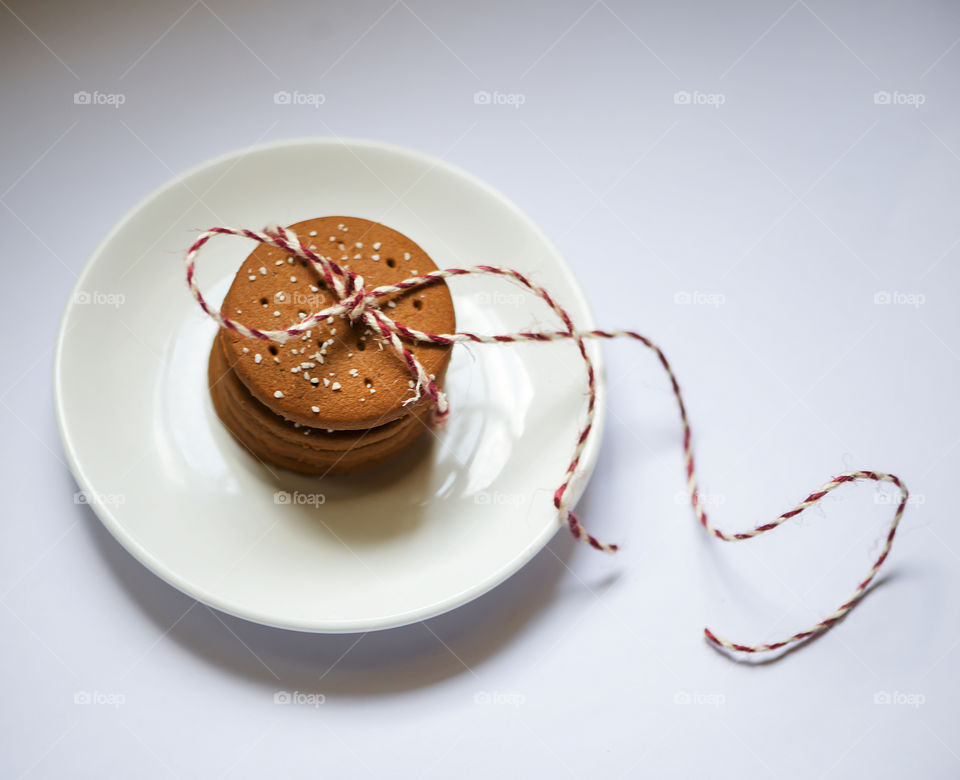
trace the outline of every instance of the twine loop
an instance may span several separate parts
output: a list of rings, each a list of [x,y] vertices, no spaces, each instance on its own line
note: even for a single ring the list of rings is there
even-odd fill
[[[412,395],[403,401],[405,406],[427,396],[435,408],[435,424],[442,425],[449,413],[449,401],[406,343],[427,343],[449,345],[460,343],[493,344],[573,340],[585,365],[588,386],[583,419],[566,472],[552,499],[560,521],[567,525],[574,538],[608,554],[618,551],[617,545],[606,543],[589,534],[569,507],[567,494],[594,424],[597,389],[596,372],[585,343],[589,339],[629,339],[638,342],[653,352],[667,375],[679,409],[682,427],[687,492],[697,520],[711,535],[723,541],[743,541],[771,530],[808,509],[841,485],[862,481],[893,484],[901,494],[880,553],[869,571],[845,602],[814,626],[777,642],[749,645],[731,641],[704,627],[704,637],[715,646],[742,653],[770,652],[820,634],[839,622],[862,598],[888,556],[909,496],[906,485],[895,475],[869,470],[849,471],[832,478],[797,505],[772,521],[738,533],[717,529],[708,518],[700,498],[692,448],[692,433],[681,389],[670,364],[662,350],[648,338],[634,331],[578,330],[568,312],[553,299],[549,292],[515,269],[486,265],[438,270],[367,290],[363,277],[316,253],[290,229],[272,225],[260,232],[219,226],[203,232],[184,256],[188,287],[203,311],[224,328],[247,337],[280,343],[303,333],[332,316],[345,317],[353,325],[365,324],[402,359],[413,379]],[[260,330],[240,323],[208,305],[195,281],[195,262],[199,250],[215,235],[241,236],[279,249],[315,265],[337,302],[281,330]],[[440,334],[421,332],[389,317],[381,308],[381,298],[461,275],[489,275],[505,278],[526,288],[546,303],[563,325],[563,329],[490,335],[467,332]]]

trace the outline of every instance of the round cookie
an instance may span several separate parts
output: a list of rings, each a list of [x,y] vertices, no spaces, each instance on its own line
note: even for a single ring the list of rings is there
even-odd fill
[[[434,412],[430,407],[422,406],[415,412],[373,428],[362,430],[335,430],[310,427],[284,419],[266,407],[252,396],[233,371],[223,350],[223,330],[215,340],[209,360],[208,376],[211,392],[218,394],[220,403],[230,408],[243,421],[243,427],[253,434],[269,439],[279,439],[298,446],[319,451],[345,451],[383,441],[394,441],[396,436],[401,436],[411,427],[428,428]]]
[[[431,404],[426,397],[408,407],[402,405],[411,395],[411,376],[404,362],[363,325],[353,326],[344,318],[337,317],[319,324],[311,331],[280,346],[224,330],[223,350],[236,375],[253,397],[281,417],[315,428],[341,430],[363,430],[380,426]],[[223,302],[222,313],[259,329],[282,329],[335,302],[315,266],[272,247],[260,244],[242,264]],[[418,245],[404,235],[381,224],[354,217],[324,217],[293,224],[289,228],[321,254],[363,277],[366,288],[389,284],[436,269],[436,265]],[[384,312],[397,321],[427,332],[450,333],[456,328],[453,306],[447,285],[441,282],[381,299]],[[430,374],[442,379],[450,358],[451,346],[404,342]]]
[[[208,371],[208,382],[214,407],[219,417],[235,439],[259,459],[299,472],[313,475],[344,474],[378,465],[399,454],[428,429],[427,421],[413,414],[385,425],[389,435],[377,437],[381,430],[327,433],[323,430],[299,426],[276,415],[248,394],[243,403],[238,403],[231,391],[233,384],[243,387],[226,362],[222,350],[215,344],[210,356]],[[345,449],[338,438],[345,434],[349,439],[350,447]],[[324,446],[333,443],[331,449]]]

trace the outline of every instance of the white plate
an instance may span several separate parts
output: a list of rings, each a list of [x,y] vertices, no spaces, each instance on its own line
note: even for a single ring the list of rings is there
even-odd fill
[[[209,161],[174,179],[137,205],[105,238],[81,273],[63,316],[55,355],[54,398],[63,445],[79,486],[110,533],[143,564],[172,585],[208,605],[260,623],[305,631],[344,632],[392,627],[431,617],[469,601],[505,580],[541,549],[560,526],[550,498],[566,467],[582,415],[587,381],[572,343],[456,347],[446,383],[454,412],[445,431],[423,437],[408,455],[370,472],[321,480],[261,466],[235,443],[214,414],[205,384],[206,361],[216,327],[202,314],[186,289],[181,255],[200,229],[220,225],[259,227],[329,214],[355,215],[385,223],[419,242],[440,267],[489,263],[516,267],[546,286],[584,327],[594,323],[576,282],[555,247],[518,208],[481,181],[438,159],[383,143],[319,138],[263,144]],[[485,277],[451,281],[459,328],[487,332],[558,326],[544,305],[515,285]],[[241,238],[216,238],[200,256],[199,282],[218,305],[240,262],[255,246]],[[571,494],[578,497],[595,463],[605,410],[604,384],[599,382],[597,423]],[[278,490],[312,503],[275,503]],[[603,373],[598,349],[591,344],[591,353]]]

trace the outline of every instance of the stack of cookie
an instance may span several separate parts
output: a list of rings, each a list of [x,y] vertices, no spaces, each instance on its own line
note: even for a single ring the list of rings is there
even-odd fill
[[[352,325],[345,317],[333,317],[281,345],[254,339],[221,328],[211,350],[207,376],[216,413],[235,438],[257,458],[295,471],[313,474],[347,473],[379,464],[397,455],[430,427],[435,412],[427,396],[405,407],[402,403],[412,395],[412,378],[405,364],[363,324]],[[222,314],[259,330],[281,329],[337,302],[313,265],[271,246],[259,245],[242,264],[223,302]],[[425,252],[406,236],[379,223],[348,217],[323,217],[291,225],[291,229],[315,251],[363,277],[367,290],[437,269]],[[382,308],[393,319],[425,332],[448,333],[456,329],[453,306],[447,284],[437,283],[382,298]],[[441,387],[450,357],[450,346],[414,343],[406,345]]]

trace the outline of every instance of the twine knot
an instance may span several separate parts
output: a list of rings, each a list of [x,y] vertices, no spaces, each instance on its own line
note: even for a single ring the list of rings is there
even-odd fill
[[[363,277],[351,271],[347,271],[346,296],[338,301],[344,309],[344,314],[351,324],[356,324],[362,319],[368,308],[373,307],[379,309],[379,304],[365,289]]]

